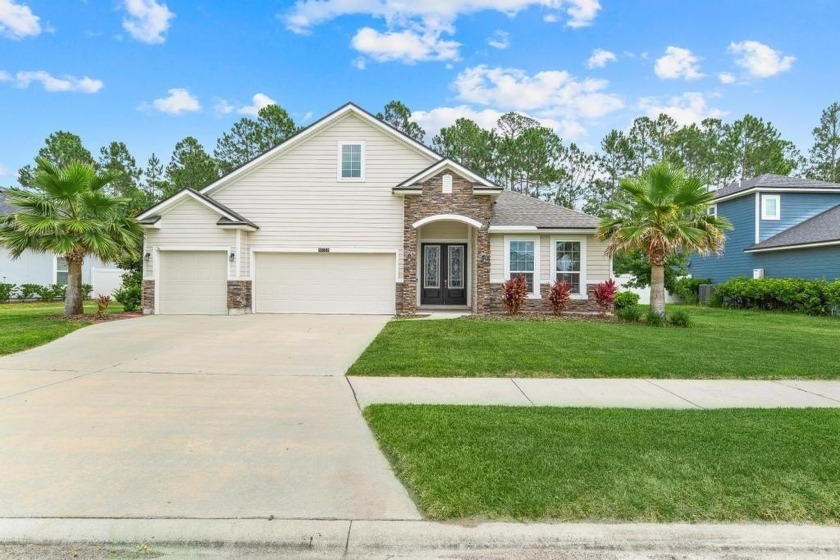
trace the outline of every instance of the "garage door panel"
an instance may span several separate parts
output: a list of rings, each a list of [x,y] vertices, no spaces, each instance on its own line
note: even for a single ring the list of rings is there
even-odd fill
[[[255,311],[261,313],[382,314],[393,314],[395,310],[395,256],[391,254],[258,253],[255,262],[255,282],[254,289]]]
[[[160,256],[160,291],[159,302],[161,314],[227,314],[227,264],[226,253],[218,251],[161,251]]]

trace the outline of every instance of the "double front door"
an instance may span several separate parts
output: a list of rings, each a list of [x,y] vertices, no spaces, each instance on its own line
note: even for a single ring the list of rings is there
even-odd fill
[[[423,243],[421,247],[421,304],[428,305],[467,305],[467,287],[468,283],[467,270],[468,257],[467,252],[467,243]]]

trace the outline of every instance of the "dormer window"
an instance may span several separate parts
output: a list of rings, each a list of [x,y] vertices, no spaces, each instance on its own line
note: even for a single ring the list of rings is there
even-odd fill
[[[365,175],[365,144],[361,141],[338,142],[338,181],[354,181],[359,182],[364,181]]]

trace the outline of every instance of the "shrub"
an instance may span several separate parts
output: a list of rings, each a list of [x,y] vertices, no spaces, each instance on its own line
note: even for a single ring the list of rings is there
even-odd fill
[[[827,287],[827,300],[829,313],[834,316],[840,316],[840,280],[837,280]]]
[[[691,320],[689,314],[684,310],[677,310],[670,313],[667,317],[668,322],[673,326],[678,327],[687,327],[691,326]]]
[[[626,291],[622,292],[618,292],[614,298],[614,307],[617,315],[620,309],[636,307],[638,304],[640,296],[633,292]]]
[[[507,281],[502,285],[503,295],[503,302],[508,314],[513,315],[519,313],[526,303],[528,293],[527,278],[522,274],[519,275]]]
[[[93,286],[89,284],[82,284],[82,293],[83,299],[91,299],[92,294],[93,290]]]
[[[42,287],[40,285],[27,283],[19,286],[18,291],[18,296],[20,300],[24,301],[33,299],[34,297]]]
[[[136,311],[140,308],[141,302],[141,286],[123,286],[114,293],[114,299],[122,305],[125,311],[130,312]]]
[[[17,286],[15,284],[5,283],[0,283],[0,302],[5,302],[11,300],[14,295],[16,291]]]
[[[64,299],[66,296],[67,286],[60,284],[53,284],[49,286],[49,292],[51,296],[51,299]]]
[[[666,316],[661,314],[657,313],[651,309],[648,309],[645,315],[646,322],[649,326],[660,327],[664,326],[666,323]]]
[[[97,305],[97,309],[96,316],[101,319],[107,312],[108,308],[113,301],[111,295],[103,295],[99,294],[96,300]]]
[[[699,301],[699,289],[700,285],[713,283],[707,278],[694,278],[684,277],[675,281],[674,285],[673,294],[680,296],[686,303],[695,304]]]
[[[597,285],[593,293],[601,313],[605,314],[612,309],[615,297],[618,287],[612,279],[609,279]]]
[[[624,305],[619,308],[618,303],[616,300],[615,315],[621,320],[627,322],[639,322],[642,317],[642,309],[637,305]]]
[[[830,315],[836,306],[837,281],[830,283],[824,280],[812,280],[781,278],[770,278],[750,279],[738,277],[715,286],[715,297],[721,306],[730,308],[793,312],[814,315]]]
[[[551,286],[549,295],[549,299],[554,315],[560,315],[567,308],[570,302],[572,286],[567,282],[561,280],[554,282]]]

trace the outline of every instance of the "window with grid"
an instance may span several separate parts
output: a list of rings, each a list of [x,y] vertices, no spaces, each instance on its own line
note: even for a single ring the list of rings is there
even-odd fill
[[[341,179],[362,179],[362,144],[341,144]]]
[[[68,265],[66,259],[60,257],[56,257],[56,284],[67,285],[68,281]]]
[[[509,278],[514,278],[521,274],[524,275],[527,281],[529,293],[534,293],[534,276],[535,250],[533,241],[510,241],[509,250]]]
[[[555,257],[556,277],[557,282],[561,280],[566,282],[572,286],[572,292],[576,294],[581,294],[581,243],[578,241],[557,241],[555,245],[556,259]]]

